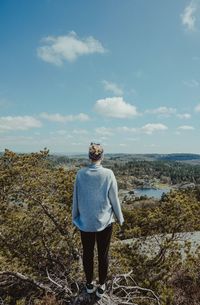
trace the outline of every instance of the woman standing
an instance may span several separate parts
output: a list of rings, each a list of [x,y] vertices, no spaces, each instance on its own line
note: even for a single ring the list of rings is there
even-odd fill
[[[91,143],[89,147],[89,156],[90,164],[86,167],[80,169],[77,173],[74,185],[72,215],[72,222],[80,230],[82,246],[83,246],[83,266],[86,277],[86,289],[88,293],[93,293],[95,289],[93,282],[93,264],[95,240],[97,241],[98,259],[99,285],[96,290],[96,295],[101,298],[106,289],[106,283],[108,268],[108,254],[112,231],[112,226],[115,221],[114,215],[122,226],[124,220],[118,196],[118,185],[114,174],[111,169],[105,168],[100,164],[103,159],[103,147],[99,144]]]

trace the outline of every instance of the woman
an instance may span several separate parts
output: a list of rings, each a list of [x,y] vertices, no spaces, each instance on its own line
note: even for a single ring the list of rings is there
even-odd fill
[[[91,143],[89,147],[89,156],[90,164],[87,166],[78,170],[74,185],[73,199],[72,216],[72,223],[80,230],[82,246],[83,246],[83,266],[86,277],[86,289],[88,293],[93,293],[95,289],[93,282],[93,263],[95,240],[97,241],[98,259],[99,285],[96,290],[96,294],[100,299],[106,290],[106,283],[108,268],[108,254],[112,231],[112,226],[115,221],[114,215],[122,226],[124,219],[118,197],[118,185],[114,174],[111,169],[105,168],[100,164],[103,159],[103,147],[99,144]]]

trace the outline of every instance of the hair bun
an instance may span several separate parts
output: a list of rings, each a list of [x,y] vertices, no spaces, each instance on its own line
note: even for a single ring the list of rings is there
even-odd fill
[[[89,158],[93,160],[99,160],[102,156],[104,151],[102,146],[100,144],[91,142],[90,146],[89,147]]]

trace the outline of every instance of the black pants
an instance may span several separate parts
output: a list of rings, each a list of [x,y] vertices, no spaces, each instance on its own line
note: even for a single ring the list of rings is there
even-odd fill
[[[93,279],[93,264],[94,252],[95,240],[97,241],[98,259],[99,282],[101,285],[105,283],[107,276],[109,259],[108,258],[108,254],[109,248],[112,232],[112,227],[113,223],[109,224],[104,230],[96,232],[85,232],[80,230],[83,249],[83,265],[87,283],[91,283]]]

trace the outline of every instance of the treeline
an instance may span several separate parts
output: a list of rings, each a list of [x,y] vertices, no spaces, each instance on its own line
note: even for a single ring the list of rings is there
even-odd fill
[[[200,164],[192,164],[175,161],[174,160],[177,155],[170,154],[162,156],[163,155],[157,155],[157,160],[150,161],[146,160],[139,160],[132,158],[130,161],[125,155],[118,157],[120,158],[110,156],[109,158],[105,157],[102,163],[103,166],[110,168],[114,171],[117,176],[133,176],[139,179],[149,178],[150,179],[156,178],[160,180],[166,181],[172,184],[177,184],[186,182],[191,183],[200,184]],[[63,165],[69,166],[74,165],[75,167],[86,166],[89,162],[87,156],[82,158],[74,157],[63,156],[49,155],[48,158],[51,163],[56,166]],[[179,159],[187,160],[192,156],[185,154],[180,154]],[[200,156],[198,155],[193,155],[197,158]]]
[[[156,178],[159,179],[165,177],[169,178],[172,184],[176,184],[184,182],[192,182],[196,184],[200,184],[200,165],[193,165],[172,161],[130,161],[122,164],[115,162],[112,164],[110,164],[114,171],[119,175],[131,175],[141,179],[147,177],[150,179]]]
[[[163,160],[180,161],[187,161],[200,160],[200,156],[199,154],[185,153],[173,153],[175,154],[171,153],[173,154],[170,154],[158,155],[154,157],[158,160]]]

